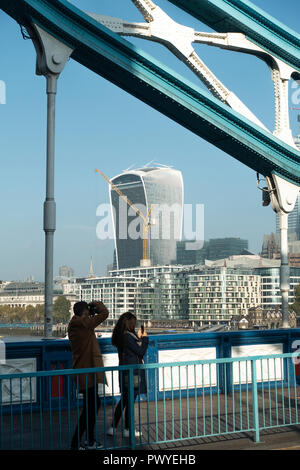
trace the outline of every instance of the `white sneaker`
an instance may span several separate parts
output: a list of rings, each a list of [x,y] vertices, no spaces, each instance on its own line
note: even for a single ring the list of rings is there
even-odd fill
[[[102,449],[104,448],[103,444],[102,444],[98,442],[94,441],[93,443],[89,443],[85,442],[85,449],[89,450],[93,450]]]
[[[124,429],[124,437],[129,437],[130,435],[129,429]],[[142,432],[141,432],[137,430],[135,430],[135,437],[140,437],[142,436]]]
[[[115,431],[113,427],[109,427],[111,428],[108,428],[107,433],[108,436],[114,436],[115,433],[116,435],[116,428]]]

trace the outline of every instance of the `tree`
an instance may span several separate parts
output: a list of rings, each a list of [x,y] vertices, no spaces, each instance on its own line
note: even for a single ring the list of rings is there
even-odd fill
[[[44,305],[42,304],[37,304],[35,308],[36,313],[35,316],[35,321],[40,323],[43,322],[44,316]]]
[[[65,323],[69,321],[70,317],[70,312],[71,304],[69,300],[64,296],[58,296],[53,305],[53,321],[59,323]]]
[[[26,308],[25,314],[25,318],[28,323],[36,322],[37,312],[36,313],[36,308],[31,305],[28,305]]]

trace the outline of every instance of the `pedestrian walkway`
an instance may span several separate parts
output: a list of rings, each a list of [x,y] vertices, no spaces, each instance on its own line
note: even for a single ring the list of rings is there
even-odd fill
[[[292,400],[290,391],[273,389],[259,394],[259,423],[261,430],[259,443],[254,442],[252,406],[248,391],[223,395],[194,396],[152,402],[142,401],[135,404],[135,416],[136,428],[142,430],[142,438],[136,438],[136,449],[159,450],[214,450],[262,449],[271,448],[282,449],[291,448],[300,450],[300,429],[299,418],[300,399]],[[5,431],[1,436],[1,449],[68,449],[75,428],[78,415],[77,409],[58,410],[28,413],[22,412],[12,415],[8,413],[1,416],[2,427]],[[129,449],[129,439],[122,434],[122,421],[112,438],[107,436],[105,430],[111,425],[114,406],[113,403],[102,404],[97,419],[96,432],[98,441],[102,442],[106,449]]]

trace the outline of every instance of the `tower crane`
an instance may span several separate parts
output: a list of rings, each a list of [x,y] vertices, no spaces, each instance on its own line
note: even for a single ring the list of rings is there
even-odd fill
[[[143,249],[142,258],[140,261],[140,266],[150,266],[151,262],[149,256],[149,233],[150,229],[155,223],[150,224],[150,216],[154,205],[152,204],[146,216],[137,208],[131,200],[127,198],[117,186],[99,169],[96,169],[95,172],[99,173],[112,188],[136,213],[143,221],[143,234],[142,238],[143,242]]]

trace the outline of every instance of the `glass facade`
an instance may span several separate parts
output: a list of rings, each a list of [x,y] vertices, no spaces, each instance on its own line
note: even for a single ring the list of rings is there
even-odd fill
[[[229,256],[242,254],[243,250],[248,250],[248,240],[244,240],[239,238],[220,238],[218,239],[210,239],[208,244],[207,255],[207,259],[212,260],[224,259],[229,257]]]
[[[153,204],[151,216],[153,225],[149,232],[149,255],[152,265],[158,265],[171,264],[176,258],[176,241],[181,239],[183,200],[183,184],[181,172],[170,168],[144,168],[124,173],[111,180],[133,204],[146,215]],[[110,190],[111,204],[114,209],[113,213],[115,236],[117,269],[121,269],[139,266],[143,255],[142,230],[143,222],[126,204],[113,189]]]
[[[205,242],[202,248],[198,250],[186,250],[186,241],[181,241],[177,242],[177,248],[176,259],[178,264],[186,265],[191,264],[205,264],[205,259],[214,261],[215,260],[224,259],[234,255],[240,255],[244,250],[248,250],[248,241],[238,238],[220,238],[218,239],[211,239]]]
[[[179,320],[187,319],[201,325],[209,323],[216,324],[223,322],[228,323],[233,316],[247,315],[249,308],[261,304],[260,276],[254,274],[252,270],[238,269],[225,268],[204,269],[200,270],[191,268],[177,272],[164,273],[139,285],[137,290],[136,303],[136,312],[143,321],[168,319]]]
[[[206,258],[208,260],[208,242],[204,242],[204,246],[200,249],[196,250],[187,250],[186,245],[187,241],[179,241],[176,248],[177,252],[176,253],[176,260],[177,264],[186,265],[200,264],[204,264]]]
[[[143,321],[168,319],[169,320],[181,320],[188,319],[188,287],[186,273],[184,272],[170,272],[161,275],[142,284],[137,288],[136,303],[136,311],[139,318]]]
[[[129,235],[128,230],[132,221],[133,223],[137,218],[136,213],[129,211],[129,207],[123,199],[118,195],[116,191],[112,190],[110,191],[111,203],[114,209],[114,222],[116,250],[116,256],[117,268],[120,269],[139,265],[142,254],[143,245],[142,244],[142,236],[134,239]],[[119,188],[126,197],[136,205],[139,210],[146,216],[146,211],[141,208],[146,208],[146,200],[145,193],[141,178],[136,175],[127,175],[125,174],[112,180],[115,185]],[[136,231],[142,232],[142,224],[140,227],[136,227]],[[139,217],[140,224],[143,223]]]
[[[262,307],[267,308],[274,307],[281,304],[280,277],[280,268],[273,267],[275,268],[257,268],[254,270],[256,274],[259,274],[261,278],[261,285]],[[294,301],[294,290],[296,286],[300,284],[300,268],[294,267],[290,267],[290,283],[289,300],[289,304],[292,304]]]

